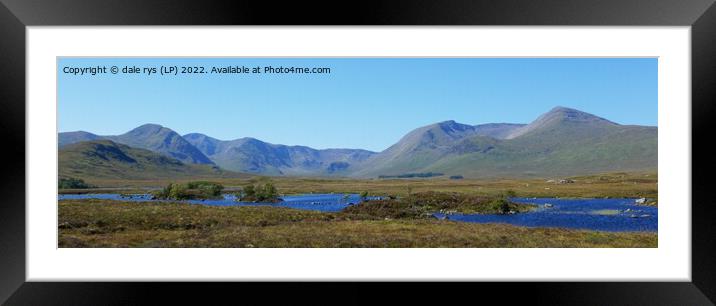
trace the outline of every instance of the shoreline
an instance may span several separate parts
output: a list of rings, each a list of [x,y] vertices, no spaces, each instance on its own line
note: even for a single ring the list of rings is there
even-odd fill
[[[658,247],[658,233],[637,231],[617,232],[549,227],[530,227],[505,224],[458,222],[447,220],[419,219],[386,219],[367,216],[292,209],[283,207],[257,206],[231,206],[213,207],[174,202],[160,203],[95,200],[71,201],[58,202],[60,247],[246,247],[249,243],[253,247],[600,247]]]

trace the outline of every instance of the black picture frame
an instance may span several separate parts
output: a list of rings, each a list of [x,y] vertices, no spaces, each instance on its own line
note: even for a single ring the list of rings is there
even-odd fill
[[[196,1],[186,0],[164,1],[0,0],[0,115],[0,137],[4,153],[2,194],[6,195],[0,206],[0,301],[12,305],[39,305],[66,304],[77,305],[150,303],[154,301],[166,301],[167,296],[180,297],[184,302],[199,301],[205,304],[218,301],[229,293],[235,301],[237,292],[256,292],[262,284],[200,283],[58,283],[26,282],[25,239],[25,82],[26,26],[148,25],[463,25],[676,26],[691,26],[692,94],[692,282],[610,283],[606,282],[490,283],[469,286],[471,295],[505,293],[507,299],[522,298],[548,304],[611,305],[663,304],[694,305],[711,305],[716,299],[716,226],[712,226],[714,207],[707,198],[714,166],[710,161],[710,119],[716,117],[716,7],[711,0],[615,0],[599,1],[577,0],[512,0],[490,1],[450,0],[435,1],[417,0],[375,2],[367,1],[338,3],[292,2],[280,5],[269,1]],[[272,289],[290,293],[273,295],[271,299],[317,298],[312,292],[334,291],[342,295],[341,300],[322,300],[329,303],[369,302],[373,294],[383,294],[382,302],[431,299],[421,292],[449,290],[447,285],[410,284],[409,294],[395,295],[391,286],[369,284],[341,283],[311,284],[320,287],[304,291],[305,284],[268,284]],[[434,295],[442,302],[461,295]]]

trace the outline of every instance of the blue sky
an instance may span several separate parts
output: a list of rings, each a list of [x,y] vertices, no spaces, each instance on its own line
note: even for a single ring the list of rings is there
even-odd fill
[[[157,123],[181,133],[199,132],[223,140],[250,137],[273,143],[310,146],[316,148],[360,148],[378,151],[385,149],[414,128],[450,119],[467,125],[497,122],[528,123],[555,106],[576,108],[622,124],[657,125],[657,58],[533,58],[324,58],[61,58],[58,63],[58,123],[60,132],[81,130],[103,135],[121,134],[145,123]],[[84,67],[93,65],[154,67],[163,66],[237,66],[331,67],[331,74],[212,74],[171,76],[134,74],[74,75],[62,72],[64,67]]]

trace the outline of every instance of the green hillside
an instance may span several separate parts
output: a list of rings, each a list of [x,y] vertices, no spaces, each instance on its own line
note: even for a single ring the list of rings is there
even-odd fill
[[[59,149],[58,155],[59,171],[59,177],[66,177],[79,178],[90,182],[94,179],[166,179],[226,177],[243,177],[247,175],[223,170],[215,166],[209,165],[186,164],[176,159],[143,149],[135,148],[108,140],[94,140],[67,145]]]
[[[185,163],[200,164],[213,164],[213,162],[195,147],[171,129],[155,124],[145,124],[126,133],[119,135],[114,135],[102,136],[87,132],[81,131],[58,133],[58,146],[62,148],[68,145],[81,142],[105,139],[109,140],[136,148],[146,149],[181,161]]]
[[[304,176],[364,178],[397,177],[408,174],[442,173],[446,176],[463,176],[467,178],[512,177],[544,177],[582,175],[618,171],[657,171],[658,151],[658,127],[622,125],[594,115],[565,107],[556,107],[527,124],[496,123],[477,125],[468,125],[449,120],[417,128],[380,153],[357,149],[314,149],[309,147],[273,144],[249,137],[223,141],[196,132],[182,136],[170,129],[154,124],[145,124],[121,135],[113,136],[100,136],[85,132],[60,133],[58,138],[61,160],[65,159],[64,170],[69,175],[100,176],[106,178],[156,178],[229,175],[216,167],[243,173],[274,176]],[[103,148],[74,146],[81,143],[106,144],[102,139],[111,141],[114,151]],[[138,157],[128,159],[124,156],[134,155]],[[76,150],[86,150],[80,155]]]
[[[442,133],[435,133],[436,125],[413,131],[392,148],[401,148],[400,152],[388,149],[367,162],[364,169],[355,175],[362,177],[373,177],[418,172],[436,172],[475,178],[488,177],[543,177],[577,175],[615,171],[651,171],[657,169],[657,147],[658,131],[656,127],[621,125],[593,115],[567,108],[557,107],[529,124],[515,129],[504,139],[475,135],[459,137],[447,137]],[[446,138],[455,141],[450,143]]]
[[[203,164],[213,164],[213,162],[196,148],[171,129],[155,124],[145,124],[124,134],[116,136],[106,136],[106,138],[111,140],[137,148],[147,149],[179,160],[186,163]]]

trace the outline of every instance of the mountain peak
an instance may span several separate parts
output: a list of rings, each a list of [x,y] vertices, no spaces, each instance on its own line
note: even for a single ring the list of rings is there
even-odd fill
[[[586,112],[571,108],[561,106],[557,106],[541,116],[541,117],[545,117],[558,116],[564,119],[569,120],[583,121],[586,120],[592,120],[609,121],[605,119]]]
[[[572,108],[561,106],[555,106],[548,112],[565,111],[579,111],[577,110]]]
[[[119,143],[106,139],[101,139],[72,144],[58,150],[58,170],[60,176],[89,178],[132,179],[148,180],[165,179],[171,180],[180,179],[189,179],[223,177],[246,177],[245,175],[231,172],[227,172],[208,165],[191,166],[175,158],[151,150],[134,147]]]
[[[115,136],[109,136],[105,137],[120,143],[134,147],[154,151],[179,160],[183,162],[202,164],[212,164],[213,162],[196,148],[174,131],[170,129],[157,124],[144,124],[124,134]]]
[[[84,131],[74,131],[72,132],[64,132],[58,134],[58,146],[61,147],[78,142],[96,140],[102,138],[102,137],[95,134]]]
[[[200,139],[219,140],[207,135],[200,133],[189,133],[182,136],[182,137],[186,139]]]
[[[163,126],[159,124],[150,123],[146,123],[138,127],[139,128],[163,128]]]
[[[167,129],[161,125],[157,124],[147,123],[149,124],[144,124],[136,128],[127,133],[138,134],[151,134],[156,133],[165,129]]]
[[[592,114],[575,109],[561,106],[558,106],[545,113],[529,124],[516,130],[506,137],[507,139],[511,139],[539,130],[552,127],[563,124],[585,124],[593,126],[616,126],[618,124]]]
[[[256,145],[273,145],[271,144],[258,139],[251,137],[243,137],[236,140],[235,141],[239,143],[251,144]]]
[[[451,135],[456,133],[460,134],[466,132],[471,132],[475,129],[473,126],[460,123],[453,120],[444,121],[434,124],[441,129],[445,134]]]

